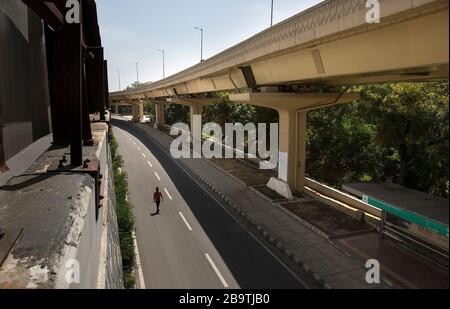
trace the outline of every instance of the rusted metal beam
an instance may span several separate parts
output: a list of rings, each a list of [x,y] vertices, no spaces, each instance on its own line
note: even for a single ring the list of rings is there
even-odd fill
[[[105,121],[105,97],[104,90],[105,92],[104,79],[104,52],[102,47],[88,47],[88,51],[94,55],[94,60],[86,60],[86,74],[87,86],[88,100],[91,114],[92,113],[100,112],[100,121]]]
[[[3,144],[3,127],[0,123],[0,173],[3,173],[9,170],[7,166],[6,166],[4,149]]]
[[[81,24],[72,23],[74,24],[65,24],[61,30],[57,31],[52,31],[46,28],[46,34],[48,65],[49,83],[51,104],[54,143],[60,145],[71,144],[71,165],[78,166],[82,164],[82,63]]]
[[[61,8],[61,4],[59,0],[52,1],[32,0],[21,0],[26,5],[32,10],[42,19],[54,30],[60,30],[64,23],[64,14],[62,13],[65,11],[60,9],[65,7],[63,4]]]
[[[83,141],[85,146],[92,146],[94,143],[92,135],[92,130],[91,125],[89,103],[88,97],[87,86],[86,73],[82,74],[82,131]]]
[[[83,33],[84,41],[87,46],[102,46],[100,30],[98,23],[97,9],[95,1],[91,0],[82,0],[83,12],[82,16],[83,28]]]
[[[110,109],[111,108],[110,103],[109,94],[109,90],[108,71],[108,64],[107,60],[104,60],[104,84],[105,90],[104,88],[105,100],[105,104],[106,108]]]

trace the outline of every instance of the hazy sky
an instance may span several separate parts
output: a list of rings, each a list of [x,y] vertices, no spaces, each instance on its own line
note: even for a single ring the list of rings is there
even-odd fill
[[[139,78],[140,82],[156,81],[162,78],[162,56],[157,49],[164,49],[166,53],[166,77],[194,65],[200,61],[200,32],[195,27],[201,27],[205,29],[204,36],[204,58],[206,59],[246,39],[270,26],[270,12],[271,0],[96,0],[97,4],[103,44],[105,48],[105,56],[108,61],[110,91],[117,91],[119,87],[117,70],[121,70],[121,89],[136,81],[136,71],[134,61],[139,62]],[[320,2],[320,0],[274,0],[274,23],[279,22],[308,8]]]

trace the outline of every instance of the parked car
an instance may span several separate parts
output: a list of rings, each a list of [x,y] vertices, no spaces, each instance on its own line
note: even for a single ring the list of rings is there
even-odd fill
[[[90,115],[90,121],[92,122],[96,122],[100,121],[100,114],[98,111],[97,113],[91,114]],[[106,122],[110,122],[111,118],[111,114],[109,110],[105,110],[105,120]]]
[[[147,115],[146,115],[141,119],[141,123],[151,123],[152,119],[151,116]]]

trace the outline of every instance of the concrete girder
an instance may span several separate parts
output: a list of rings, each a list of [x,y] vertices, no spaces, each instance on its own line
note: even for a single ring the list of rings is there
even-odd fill
[[[279,163],[278,180],[270,182],[289,184],[282,189],[278,186],[273,188],[285,197],[292,198],[292,190],[301,193],[305,191],[305,184],[306,150],[307,124],[307,115],[309,111],[320,108],[342,104],[349,103],[359,98],[359,94],[343,93],[245,93],[232,95],[230,97],[230,102],[242,103],[274,109],[279,112]]]
[[[146,100],[151,103],[155,105],[155,120],[154,127],[157,129],[161,126],[165,124],[165,108],[164,108],[167,103],[167,100],[163,99],[147,98]]]

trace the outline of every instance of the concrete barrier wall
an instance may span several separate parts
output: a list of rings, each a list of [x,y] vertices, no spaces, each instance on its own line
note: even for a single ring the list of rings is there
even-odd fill
[[[98,141],[98,147],[96,152],[96,156],[100,162],[100,171],[102,176],[102,183],[100,189],[100,193],[103,197],[101,203],[102,207],[99,212],[98,221],[95,220],[95,204],[90,206],[94,208],[85,219],[85,226],[80,244],[78,255],[78,260],[81,266],[81,274],[82,282],[78,285],[73,285],[72,288],[80,288],[119,289],[123,288],[123,282],[122,263],[116,209],[115,193],[111,154],[109,149],[108,128],[106,124],[98,123],[93,126],[93,130],[94,140]]]
[[[101,131],[94,130],[93,135],[102,134],[103,141],[98,150],[96,155],[100,159],[101,165],[101,172],[103,176],[101,190],[102,194],[104,198],[102,202],[103,206],[99,214],[99,223],[97,235],[101,237],[99,250],[100,254],[99,259],[98,280],[97,287],[101,289],[121,289],[124,287],[123,282],[122,262],[121,255],[119,234],[116,211],[116,204],[113,169],[111,154],[109,143],[108,129],[106,124]]]
[[[0,224],[7,237],[0,238],[0,288],[65,289],[101,289],[108,288],[119,289],[123,288],[123,278],[118,225],[115,211],[116,205],[112,166],[107,134],[108,126],[103,124],[95,124],[93,129],[96,146],[84,148],[85,153],[94,154],[100,159],[101,172],[103,176],[100,194],[104,196],[97,221],[96,215],[95,180],[89,174],[57,172],[43,173],[40,168],[66,153],[67,149],[51,149],[47,151],[21,175],[14,177],[4,186],[0,187]]]

